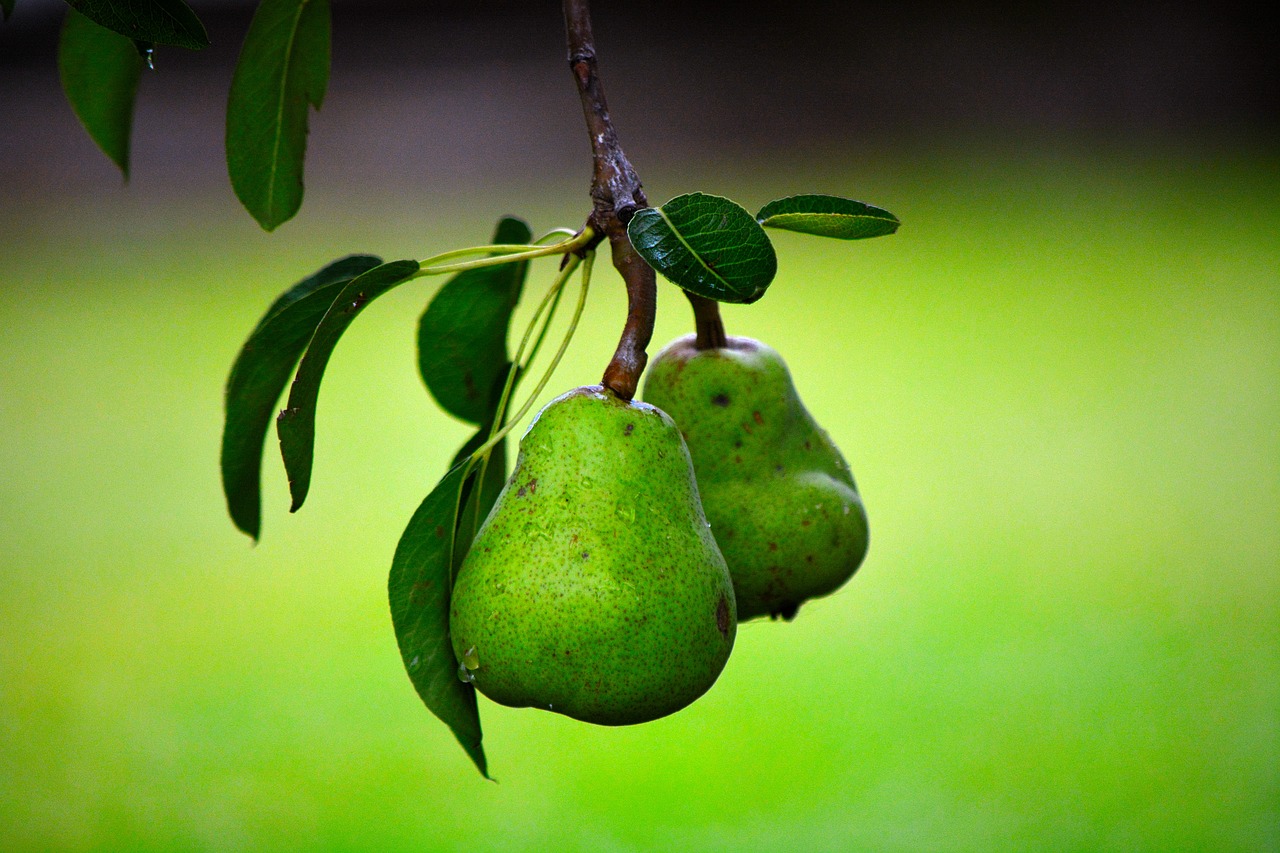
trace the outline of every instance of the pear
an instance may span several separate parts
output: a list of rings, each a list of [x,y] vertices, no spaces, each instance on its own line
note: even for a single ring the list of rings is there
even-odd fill
[[[733,577],[740,621],[759,616],[793,618],[801,602],[836,591],[856,572],[868,548],[868,520],[849,466],[826,432],[818,426],[799,398],[787,366],[775,350],[751,338],[727,337],[725,347],[699,350],[691,334],[669,344],[653,360],[644,383],[643,399],[669,413],[679,426],[690,450],[705,511]]]
[[[649,404],[625,401],[599,386],[577,388],[552,401],[539,413],[521,441],[515,469],[478,532],[455,580],[450,609],[451,643],[460,664],[459,675],[495,702],[515,707],[534,706],[602,725],[625,725],[653,720],[687,706],[712,686],[727,661],[737,632],[733,584],[702,509],[687,448],[671,417]]]

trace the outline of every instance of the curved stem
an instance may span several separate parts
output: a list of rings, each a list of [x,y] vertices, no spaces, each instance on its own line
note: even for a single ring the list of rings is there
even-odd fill
[[[528,369],[542,342],[560,301],[566,282],[581,261],[577,256],[569,256],[567,264],[559,273],[551,286],[541,300],[528,324],[512,359],[490,430],[490,439],[485,446],[491,446],[493,438],[506,423],[506,411],[519,373]],[[531,350],[529,343],[544,311],[546,316]],[[524,356],[528,348],[529,354]]]
[[[613,243],[613,262],[625,281],[628,298],[628,310],[626,322],[616,350],[603,375],[602,384],[624,400],[631,400],[635,395],[639,381],[647,363],[647,347],[652,338],[656,314],[656,277],[653,269],[638,255],[627,241],[623,250]]]
[[[589,0],[563,0],[570,68],[577,86],[591,143],[594,167],[591,189],[593,211],[588,220],[589,227],[610,241],[613,264],[625,281],[628,297],[628,316],[617,349],[604,374],[602,384],[624,400],[633,398],[647,360],[646,349],[652,336],[656,309],[656,279],[653,269],[634,251],[626,231],[626,224],[638,209],[648,206],[640,181],[620,145],[609,114],[602,83],[599,78],[590,11]]]
[[[563,285],[569,274],[576,268],[577,262],[567,264],[561,272],[562,276],[556,289],[545,318],[532,345],[528,348],[528,353],[524,358],[523,364],[520,368],[521,372],[527,372],[536,358],[547,335],[552,319],[555,315],[564,292]]]
[[[520,343],[512,358],[485,444],[471,455],[468,460],[469,467],[479,466],[476,484],[484,483],[493,448],[501,438],[495,439],[495,434],[505,436],[510,427],[505,423],[505,414],[519,374],[528,370],[539,350],[557,310],[568,279],[581,261],[575,254],[567,258],[568,262],[559,273],[537,307],[525,330]],[[480,503],[475,504],[475,516],[472,529],[477,531],[482,521]],[[528,342],[542,319],[541,326],[531,348]],[[524,355],[528,347],[528,356]]]
[[[591,271],[594,259],[594,253],[589,251],[582,260],[583,267],[582,280],[579,296],[572,318],[558,349],[538,383],[519,410],[505,424],[501,429],[492,434],[486,442],[472,454],[472,459],[487,454],[492,447],[505,438],[514,426],[524,418],[546,386],[564,354],[575,332],[583,311],[589,289]]]
[[[419,270],[412,278],[459,272],[473,269],[519,262],[552,255],[577,253],[598,240],[597,235],[588,227],[566,239],[550,245],[542,246],[527,244],[499,244],[478,246],[444,252],[421,261]],[[440,263],[454,258],[471,256],[476,254],[485,254],[490,256],[479,259],[448,264]]]
[[[550,238],[557,236],[573,238],[578,236],[581,232],[576,232],[569,228],[560,227],[556,228],[537,238],[533,241],[533,245],[541,245]]]

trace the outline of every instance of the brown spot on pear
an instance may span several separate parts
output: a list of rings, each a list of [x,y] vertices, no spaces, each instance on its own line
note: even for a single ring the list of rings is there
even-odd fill
[[[736,535],[717,539],[734,580],[739,621],[761,616],[791,618],[803,602],[835,591],[855,573],[866,555],[869,536],[865,511],[849,466],[826,432],[816,423],[799,398],[787,366],[775,350],[755,340],[730,336],[724,347],[698,351],[692,334],[668,344],[650,363],[643,389],[644,399],[670,414],[685,436],[692,457],[703,505],[714,533],[731,524]],[[783,576],[768,570],[781,565],[790,570]],[[725,400],[727,405],[706,402]]]
[[[478,690],[501,705],[541,707],[595,724],[618,725],[646,722],[684,708],[712,686],[727,661],[737,631],[732,580],[703,512],[686,445],[672,419],[651,404],[624,401],[597,385],[568,392],[544,407],[524,436],[513,474],[478,533],[454,583],[450,625],[452,646],[459,658],[473,648],[480,665],[470,673]],[[489,620],[497,588],[501,588],[502,620]],[[517,482],[538,482],[517,500]]]

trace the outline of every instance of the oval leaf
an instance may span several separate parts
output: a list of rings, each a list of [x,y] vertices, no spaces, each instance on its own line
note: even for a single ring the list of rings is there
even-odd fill
[[[875,237],[894,233],[900,225],[898,218],[886,210],[861,202],[829,195],[807,194],[778,199],[765,205],[756,216],[762,226],[788,230],[814,235],[848,240]]]
[[[145,42],[167,44],[197,50],[209,46],[209,41],[205,28],[193,10],[181,0],[66,0],[70,6],[99,25],[129,38]]]
[[[292,287],[274,302],[250,334],[233,365],[227,381],[225,398],[226,416],[221,449],[221,467],[224,492],[231,517],[238,528],[257,540],[260,531],[261,465],[266,433],[287,382],[318,326],[346,283],[382,262],[377,257],[362,255],[340,259]]]
[[[58,52],[58,63],[62,87],[73,110],[95,143],[120,168],[126,179],[129,173],[130,138],[136,92],[143,62],[130,39],[97,24],[73,9],[69,9],[61,33]]]
[[[227,108],[226,147],[229,175],[237,197],[264,229],[269,231],[291,218],[301,206],[309,105],[319,110],[325,94],[329,72],[331,25],[328,0],[263,0],[253,17],[233,75]]]
[[[776,255],[767,235],[745,209],[728,199],[701,193],[677,196],[659,208],[649,208],[638,211],[628,225],[628,233],[634,247],[656,271],[687,291],[722,302],[752,303],[761,297],[776,273]]]
[[[476,424],[486,423],[491,411],[491,390],[508,369],[507,338],[511,315],[519,300],[527,270],[527,261],[508,264],[465,271],[453,277],[440,289],[421,317],[418,333],[419,370],[430,392],[442,408],[461,419]],[[497,244],[527,243],[533,235],[524,220],[508,217],[500,221],[494,233],[493,242]]]
[[[474,686],[458,679],[458,665],[449,638],[449,606],[451,591],[454,541],[463,484],[469,473],[466,462],[452,468],[418,507],[397,545],[387,586],[395,635],[407,673],[426,707],[447,724],[484,777],[489,778],[482,743],[482,734]]]
[[[384,293],[408,279],[419,270],[418,261],[402,260],[383,264],[367,271],[345,284],[318,325],[299,366],[291,388],[287,406],[277,417],[276,426],[292,499],[291,512],[296,511],[303,503],[309,488],[314,449],[316,408],[321,380],[329,358],[342,334],[365,306]]]

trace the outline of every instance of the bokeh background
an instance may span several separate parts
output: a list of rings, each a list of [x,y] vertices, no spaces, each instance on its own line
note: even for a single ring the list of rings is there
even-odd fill
[[[254,548],[227,520],[216,472],[225,374],[244,337],[275,294],[329,260],[352,251],[416,258],[484,240],[498,215],[517,212],[539,229],[580,224],[587,210],[588,152],[554,3],[335,3],[334,75],[325,108],[313,117],[305,203],[298,218],[266,236],[235,203],[221,159],[224,96],[247,16],[244,3],[197,3],[215,44],[201,55],[162,50],[138,97],[133,174],[127,187],[80,130],[59,92],[53,55],[60,4],[19,0],[0,42],[0,850],[1280,850],[1280,154],[1276,54],[1261,21],[1229,3],[1022,4],[599,4],[596,24],[604,78],[621,136],[655,202],[692,189],[731,196],[752,209],[776,195],[824,190],[884,205],[905,222],[898,235],[853,245],[779,234],[780,276],[761,303],[725,309],[729,331],[765,339],[786,355],[806,404],[847,453],[870,511],[874,543],[864,568],[839,594],[804,607],[794,623],[747,623],[720,682],[688,710],[642,727],[607,729],[481,701],[494,784],[480,780],[450,734],[419,703],[399,662],[384,596],[394,542],[467,430],[434,408],[414,371],[414,323],[435,284],[403,286],[369,308],[339,346],[324,383],[313,494],[291,517],[280,464],[267,449],[264,539]],[[584,322],[546,396],[597,380],[619,331],[625,301],[610,272],[598,277]],[[664,284],[655,346],[691,329],[685,301]],[[551,272],[535,268],[527,293],[536,294]]]

